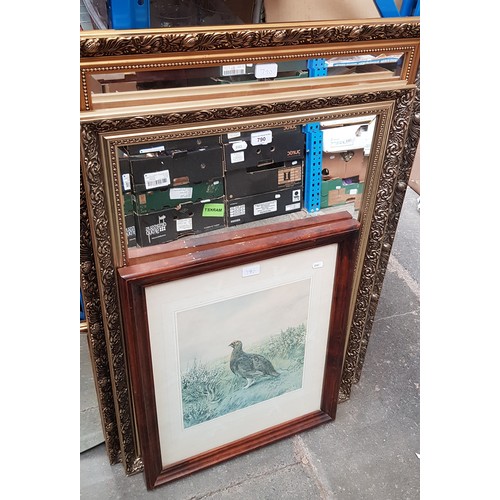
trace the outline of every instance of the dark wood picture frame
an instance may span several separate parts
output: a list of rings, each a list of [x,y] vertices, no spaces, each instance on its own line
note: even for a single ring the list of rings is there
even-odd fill
[[[359,224],[347,211],[331,215],[312,216],[306,219],[270,225],[265,233],[241,232],[241,238],[231,245],[206,246],[203,250],[195,249],[191,253],[120,268],[118,280],[124,321],[125,342],[139,437],[141,445],[146,487],[150,489],[323,423],[335,419],[344,357],[350,296],[352,284],[355,245],[358,237]],[[317,393],[321,395],[318,409],[268,427],[165,465],[162,459],[162,446],[160,442],[160,424],[155,389],[155,370],[160,369],[153,362],[148,313],[147,291],[149,287],[173,282],[178,286],[185,278],[198,277],[207,278],[207,273],[231,270],[244,266],[277,261],[269,259],[288,257],[302,259],[304,252],[315,251],[327,245],[336,245],[334,261],[319,271],[328,281],[318,283],[330,283],[332,287],[325,299],[329,314],[319,322],[325,325],[324,363],[321,367],[322,388],[317,388]],[[307,331],[308,338],[318,333]]]

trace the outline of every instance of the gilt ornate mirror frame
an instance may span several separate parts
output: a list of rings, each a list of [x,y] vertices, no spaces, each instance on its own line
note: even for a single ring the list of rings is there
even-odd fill
[[[95,74],[110,74],[130,71],[137,72],[224,65],[251,62],[281,61],[303,59],[311,59],[368,54],[378,55],[399,52],[404,54],[400,78],[412,84],[415,80],[419,56],[420,21],[417,17],[343,21],[324,21],[217,27],[175,28],[167,29],[82,31],[80,37],[81,111],[93,110],[89,80]],[[364,73],[363,80],[368,81],[369,75]]]
[[[93,112],[81,114],[82,169],[90,232],[94,253],[97,287],[86,287],[93,297],[86,296],[85,301],[100,300],[102,309],[102,327],[104,331],[116,417],[116,426],[120,448],[120,457],[128,475],[142,470],[140,447],[135,430],[134,411],[131,404],[129,378],[125,358],[119,299],[116,278],[116,267],[128,264],[120,212],[116,150],[119,145],[146,142],[163,138],[184,137],[270,126],[303,123],[363,115],[377,115],[377,123],[369,169],[366,194],[363,202],[359,248],[356,260],[355,279],[350,315],[350,333],[346,347],[339,401],[348,399],[355,379],[361,349],[367,338],[366,325],[371,325],[378,298],[377,291],[381,286],[410,171],[402,161],[406,148],[413,149],[413,143],[407,146],[408,127],[412,116],[416,87],[402,82],[390,89],[371,84],[357,87],[347,95],[344,89],[323,90],[316,95],[296,95],[294,100],[285,100],[278,92],[273,100],[238,105],[210,106],[210,102],[195,110],[172,109],[140,114],[126,115],[131,110],[114,110],[112,116],[97,115]]]

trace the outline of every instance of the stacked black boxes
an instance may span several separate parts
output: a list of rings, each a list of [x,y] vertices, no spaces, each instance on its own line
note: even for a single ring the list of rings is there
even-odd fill
[[[303,171],[305,148],[305,138],[300,126],[289,126],[285,127],[222,135],[224,154],[226,203],[226,219],[228,227],[258,220],[300,211],[303,205]]]
[[[147,247],[176,240],[183,237],[299,211],[303,208],[303,188],[305,139],[300,125],[228,134],[221,136],[210,136],[128,146],[121,151],[120,164],[125,217],[129,246]]]
[[[213,136],[151,144],[144,146],[129,146],[127,150],[130,167],[131,189],[137,245],[143,247],[169,242],[185,236],[201,233],[225,227],[224,210],[224,197],[222,148],[219,136]]]

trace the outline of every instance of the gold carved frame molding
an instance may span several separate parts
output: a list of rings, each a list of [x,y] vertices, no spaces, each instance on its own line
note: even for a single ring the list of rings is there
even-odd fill
[[[362,21],[346,21],[230,26],[218,31],[211,27],[198,27],[194,29],[174,28],[167,30],[94,31],[81,32],[80,45],[81,111],[93,110],[89,81],[93,74],[133,71],[140,72],[254,62],[277,61],[368,54],[404,53],[404,62],[399,79],[414,83],[419,56],[420,18],[410,17],[394,19],[377,19]],[[370,75],[363,75],[364,81],[369,81]]]
[[[169,112],[96,119],[93,112],[82,114],[81,130],[83,183],[87,202],[90,230],[95,259],[95,272],[101,301],[103,329],[106,341],[121,457],[128,475],[141,470],[140,445],[137,440],[126,362],[116,277],[116,267],[127,263],[123,225],[123,216],[120,211],[116,146],[132,142],[144,142],[162,137],[185,137],[190,135],[216,133],[220,130],[239,130],[271,124],[301,123],[348,116],[358,113],[375,114],[379,117],[377,141],[372,154],[369,193],[363,202],[365,215],[363,219],[356,273],[355,295],[351,308],[352,321],[345,356],[341,387],[341,400],[348,399],[356,374],[363,342],[367,339],[365,329],[376,309],[377,291],[381,286],[385,271],[384,264],[391,245],[409,174],[401,169],[416,90],[414,86],[400,82],[398,88],[382,89],[368,85],[348,94],[323,91],[321,95],[303,99],[299,94],[293,102],[279,100],[242,106],[206,107],[196,110]]]

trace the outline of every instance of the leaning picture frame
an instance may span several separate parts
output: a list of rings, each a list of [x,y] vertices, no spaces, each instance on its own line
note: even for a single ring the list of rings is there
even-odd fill
[[[142,110],[131,116],[125,111],[115,111],[112,116],[101,113],[90,113],[81,117],[83,182],[88,206],[90,231],[94,250],[97,281],[101,300],[103,325],[110,362],[110,375],[113,392],[122,462],[130,475],[142,470],[142,445],[137,437],[134,411],[130,399],[130,387],[122,337],[122,324],[116,286],[116,267],[135,264],[127,252],[119,181],[120,177],[117,152],[121,145],[140,144],[156,140],[198,137],[211,133],[244,131],[256,127],[287,126],[322,120],[353,118],[358,116],[377,115],[378,125],[362,210],[360,233],[350,314],[350,328],[343,371],[340,400],[348,399],[355,376],[361,347],[366,336],[366,326],[374,314],[378,296],[375,292],[383,280],[385,258],[390,252],[395,226],[406,187],[409,169],[400,167],[416,88],[402,83],[390,88],[369,84],[360,86],[346,94],[340,90],[329,89],[290,96],[274,95],[264,102],[255,97],[252,102],[205,102],[201,109],[172,109]],[[196,247],[179,240],[168,247],[168,254],[180,251],[188,252]],[[158,254],[143,257],[158,258]]]
[[[335,419],[347,331],[348,307],[353,274],[354,250],[360,225],[347,211],[309,219],[270,225],[266,234],[242,231],[238,242],[118,269],[127,354],[146,485],[150,489],[315,426]]]

